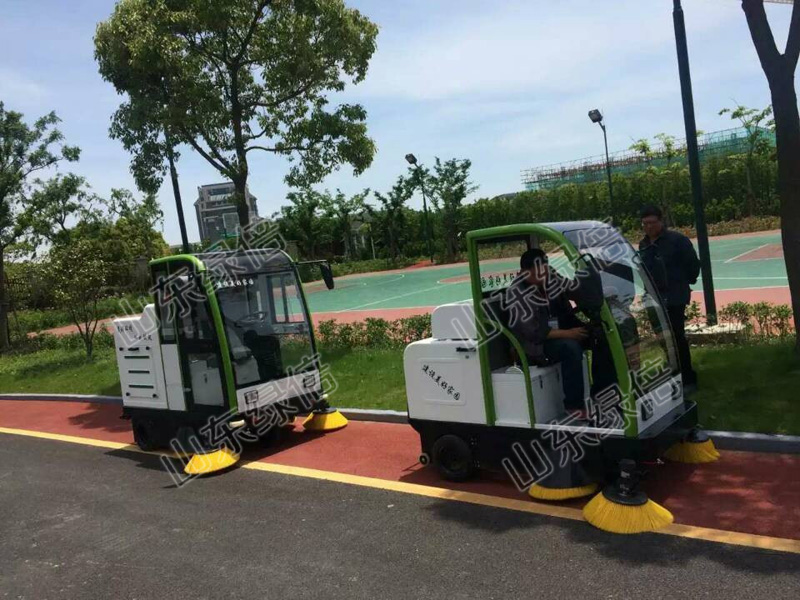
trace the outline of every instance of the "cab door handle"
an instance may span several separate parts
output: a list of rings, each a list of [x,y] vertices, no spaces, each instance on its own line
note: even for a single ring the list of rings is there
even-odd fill
[[[456,347],[456,352],[462,353],[471,352],[475,353],[477,349],[474,347]]]

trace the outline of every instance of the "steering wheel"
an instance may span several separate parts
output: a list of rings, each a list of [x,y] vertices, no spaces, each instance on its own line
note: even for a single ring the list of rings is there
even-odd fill
[[[249,314],[239,319],[234,322],[236,326],[242,326],[254,324],[265,321],[270,314],[266,311],[258,311]]]

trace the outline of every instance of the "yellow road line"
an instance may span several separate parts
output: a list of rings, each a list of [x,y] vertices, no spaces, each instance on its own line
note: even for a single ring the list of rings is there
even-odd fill
[[[340,483],[440,499],[467,503],[572,520],[583,520],[582,510],[574,508],[533,502],[528,500],[514,499],[423,485],[293,466],[261,462],[247,462],[240,464],[242,468]],[[800,554],[800,540],[796,540],[679,524],[673,524],[654,533],[718,543]],[[147,454],[162,454],[141,451],[138,446],[124,443],[28,430],[0,427],[0,433],[60,441],[117,450],[123,450]]]

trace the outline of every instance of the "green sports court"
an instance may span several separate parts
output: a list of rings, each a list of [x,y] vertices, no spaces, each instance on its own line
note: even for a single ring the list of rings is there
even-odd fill
[[[361,319],[367,316],[394,318],[427,312],[433,307],[444,303],[465,300],[471,297],[467,263],[454,264],[342,277],[336,280],[336,289],[328,291],[318,284],[306,285],[310,307],[316,318],[334,318],[347,321]],[[716,237],[710,240],[713,271],[718,304],[723,305],[736,300],[755,302],[764,300],[776,303],[789,303],[788,285],[779,232]],[[518,266],[516,258],[496,260],[492,270],[501,273],[514,272]],[[702,282],[698,281],[694,288],[694,300],[702,301]]]

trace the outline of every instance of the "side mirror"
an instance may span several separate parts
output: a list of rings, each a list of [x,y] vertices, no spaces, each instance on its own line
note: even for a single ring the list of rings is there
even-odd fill
[[[328,290],[334,289],[334,279],[332,269],[329,263],[323,261],[320,265],[321,274],[326,286]]]

